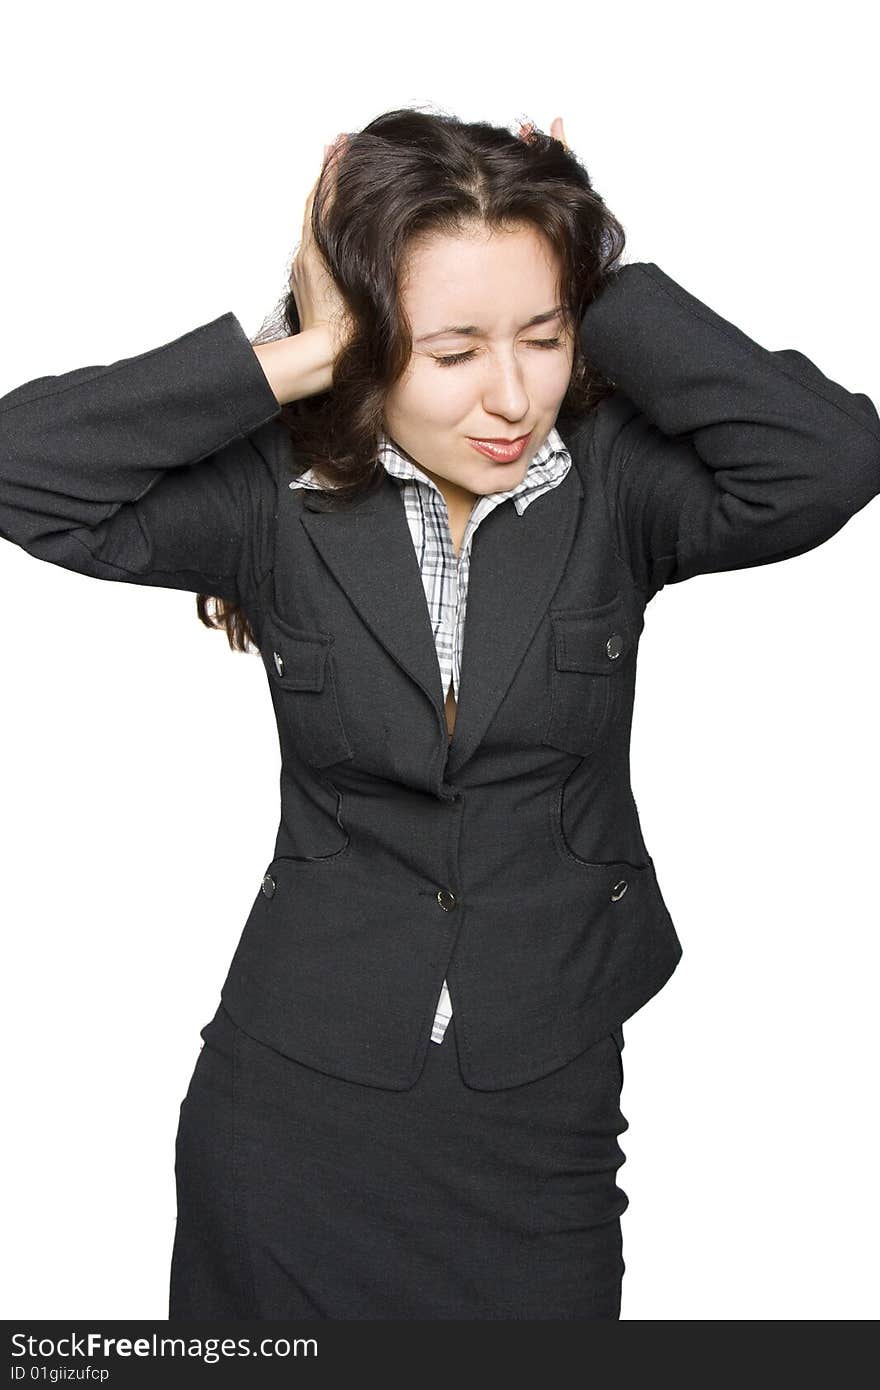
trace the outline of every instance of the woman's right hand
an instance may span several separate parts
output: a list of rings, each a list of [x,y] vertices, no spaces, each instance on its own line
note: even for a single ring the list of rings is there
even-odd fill
[[[350,338],[352,327],[346,306],[323,257],[315,244],[311,226],[313,205],[321,175],[319,175],[307,199],[304,213],[302,238],[295,253],[290,276],[290,286],[293,292],[302,331],[325,324],[330,329],[334,360]],[[331,146],[326,146],[322,175],[326,169],[330,185],[327,207],[331,205],[335,192],[335,163],[343,151],[347,137],[339,134]]]
[[[352,326],[348,310],[323,258],[315,244],[311,229],[312,210],[320,175],[308,196],[304,214],[302,239],[297,248],[290,273],[290,287],[293,292],[300,324],[298,333],[254,346],[254,352],[280,405],[332,389],[334,368],[337,358],[351,336]],[[331,147],[325,147],[324,168],[328,168],[328,177],[332,177],[334,159],[341,151],[345,137],[340,135]],[[335,195],[335,185],[331,185],[329,203]]]

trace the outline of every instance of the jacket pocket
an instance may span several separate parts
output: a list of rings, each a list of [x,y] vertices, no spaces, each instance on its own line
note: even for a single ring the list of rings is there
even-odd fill
[[[550,676],[550,712],[542,742],[561,750],[580,755],[589,754],[600,740],[619,722],[625,708],[629,683],[621,677],[630,669],[635,648],[634,627],[620,593],[605,603],[588,608],[551,609],[553,663]]]
[[[334,639],[329,633],[292,627],[272,610],[265,614],[261,642],[261,652],[272,686],[276,691],[280,714],[291,732],[299,755],[311,766],[319,768],[354,757],[339,710],[332,647]]]

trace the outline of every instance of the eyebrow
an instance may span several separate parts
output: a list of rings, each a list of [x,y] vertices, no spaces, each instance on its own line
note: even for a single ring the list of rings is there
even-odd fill
[[[446,335],[481,336],[484,330],[474,325],[457,325],[447,327],[419,337],[415,341],[421,343],[437,337]],[[552,309],[538,314],[531,318],[521,327],[525,328],[550,321],[561,313],[561,306],[556,306]]]

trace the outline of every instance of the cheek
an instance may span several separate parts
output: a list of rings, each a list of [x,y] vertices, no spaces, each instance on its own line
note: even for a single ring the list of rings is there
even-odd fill
[[[546,370],[541,373],[539,382],[536,382],[536,390],[540,392],[543,403],[549,407],[556,405],[564,398],[571,379],[572,364],[571,359],[560,354],[553,362],[547,364]]]
[[[467,375],[462,369],[455,367],[444,369],[432,364],[426,364],[415,369],[400,387],[395,399],[395,408],[401,418],[427,425],[454,422],[473,405],[474,383],[466,379]]]

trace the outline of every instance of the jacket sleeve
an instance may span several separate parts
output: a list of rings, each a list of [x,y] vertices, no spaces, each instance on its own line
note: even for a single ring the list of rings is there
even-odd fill
[[[590,443],[614,521],[620,554],[649,598],[667,583],[676,583],[702,573],[751,567],[793,557],[825,542],[880,491],[880,418],[871,400],[828,379],[806,356],[792,349],[768,351],[706,306],[654,264],[635,262],[622,266],[581,318],[582,352],[617,388],[597,409]]]
[[[231,311],[158,347],[107,365],[84,367],[22,384],[0,399],[0,535],[36,557],[95,578],[202,592],[239,602],[258,585],[272,564],[271,543],[277,493],[272,450],[250,436],[281,409],[242,326]]]

